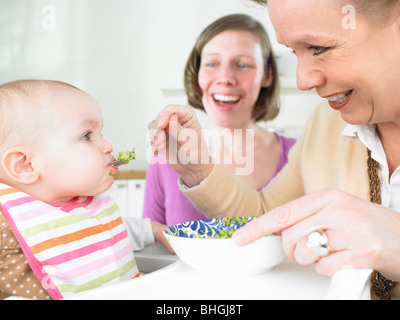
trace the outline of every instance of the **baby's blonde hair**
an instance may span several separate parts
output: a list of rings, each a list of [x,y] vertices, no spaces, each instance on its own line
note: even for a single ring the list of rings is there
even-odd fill
[[[79,90],[78,88],[60,81],[46,80],[19,80],[0,85],[0,156],[5,149],[13,144],[30,144],[41,143],[35,139],[35,133],[38,129],[36,125],[41,116],[43,116],[43,112],[48,112],[48,106],[45,105],[43,97],[50,94],[51,90],[62,87],[70,87]]]

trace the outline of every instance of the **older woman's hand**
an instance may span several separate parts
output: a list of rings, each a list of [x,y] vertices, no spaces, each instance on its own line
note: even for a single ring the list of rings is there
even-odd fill
[[[162,130],[153,137],[152,142],[153,152],[164,157],[174,170],[178,172],[186,185],[190,187],[199,184],[211,172],[213,165],[205,143],[202,137],[201,128],[194,111],[192,107],[188,106],[169,105],[160,112],[155,120],[150,123],[149,129],[160,129]]]
[[[338,190],[330,189],[315,192],[276,208],[237,231],[233,236],[238,245],[244,245],[270,233],[281,233],[284,251],[288,257],[296,260],[299,264],[306,265],[314,263],[317,272],[327,275],[331,275],[344,267],[369,268],[380,271],[384,276],[395,281],[400,279],[400,231],[400,214],[396,211],[384,207],[358,198]],[[307,247],[307,235],[316,230],[324,230],[329,242],[330,253],[323,257],[318,257]]]

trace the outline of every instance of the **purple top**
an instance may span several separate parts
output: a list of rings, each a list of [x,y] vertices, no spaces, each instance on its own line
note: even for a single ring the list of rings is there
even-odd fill
[[[203,213],[195,208],[188,198],[182,194],[178,187],[178,173],[173,170],[168,164],[162,163],[150,164],[146,176],[146,183],[144,205],[143,214],[143,218],[149,218],[162,224],[171,225],[189,221],[207,219]],[[284,167],[288,160],[288,152],[297,140],[288,138],[275,134],[281,146],[281,152],[279,161],[276,170],[271,179]],[[268,184],[268,180],[264,186]]]

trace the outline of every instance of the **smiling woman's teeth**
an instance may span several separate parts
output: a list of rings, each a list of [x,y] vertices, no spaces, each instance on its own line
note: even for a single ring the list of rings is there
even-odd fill
[[[214,98],[216,101],[227,102],[233,102],[231,103],[237,102],[240,98],[238,96],[226,95],[222,95],[216,94],[215,93]]]
[[[328,97],[327,98],[328,101],[337,102],[335,103],[340,103],[344,102],[352,91],[353,90],[349,90],[349,91],[335,95]]]

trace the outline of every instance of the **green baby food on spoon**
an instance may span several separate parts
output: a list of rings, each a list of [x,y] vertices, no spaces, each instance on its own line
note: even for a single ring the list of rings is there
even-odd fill
[[[126,162],[128,162],[135,159],[136,158],[135,153],[133,150],[132,151],[120,152],[119,153],[117,159],[117,161]]]

